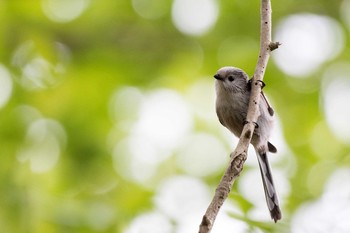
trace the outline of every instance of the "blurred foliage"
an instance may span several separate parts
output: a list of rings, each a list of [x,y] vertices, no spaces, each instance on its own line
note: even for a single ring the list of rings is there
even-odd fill
[[[54,22],[44,11],[45,1],[0,0],[0,62],[10,74],[12,82],[12,92],[8,101],[0,110],[0,152],[2,159],[0,165],[0,232],[122,232],[136,216],[153,208],[153,201],[157,191],[157,184],[167,177],[185,173],[182,169],[175,166],[174,154],[161,163],[151,184],[143,184],[130,180],[121,175],[113,161],[111,139],[121,140],[128,134],[128,130],[119,128],[114,133],[115,123],[110,114],[111,99],[116,91],[126,86],[133,86],[146,93],[159,88],[168,88],[184,95],[190,86],[199,81],[210,79],[220,66],[231,65],[243,68],[249,75],[253,74],[258,54],[259,36],[259,1],[219,0],[219,16],[214,26],[205,34],[198,36],[186,35],[177,30],[172,21],[171,14],[172,1],[167,1],[165,14],[156,19],[146,19],[137,15],[130,0],[106,1],[85,1],[87,5],[79,16],[65,22]],[[294,172],[288,177],[291,189],[287,197],[283,200],[285,217],[283,230],[289,232],[289,222],[295,212],[303,203],[320,197],[328,177],[340,165],[349,167],[349,146],[335,138],[325,122],[320,98],[322,67],[306,79],[295,79],[280,71],[271,59],[266,74],[266,92],[272,100],[281,122],[284,136],[295,162]],[[272,2],[274,23],[289,15],[305,12],[329,16],[336,20],[346,31],[346,26],[339,14],[341,0],[323,0],[301,1],[286,0]],[[52,143],[49,139],[53,135],[59,156],[52,166],[35,168],[35,159],[20,156],[21,150],[34,141]],[[62,139],[57,130],[37,133],[39,138],[31,138],[27,128],[39,119],[48,119],[58,123],[65,130]],[[319,144],[328,144],[338,153],[321,157],[316,155],[310,144],[316,126],[320,131]],[[230,216],[267,232],[281,232],[281,226],[261,223],[233,214]],[[222,127],[216,122],[210,125],[196,118],[193,129],[219,136],[217,128]],[[254,205],[241,196],[235,184],[231,199],[237,201],[244,214]],[[337,57],[327,63],[349,60],[349,32],[347,32],[343,51]],[[213,191],[224,169],[202,179]],[[137,114],[128,116],[131,122],[137,120]],[[277,165],[283,168],[289,160],[283,160]],[[34,75],[39,80],[30,80],[26,76]],[[34,59],[34,69],[26,67]],[[228,152],[235,145],[227,145]],[[221,44],[225,44],[225,49],[220,51]],[[199,222],[192,222],[197,228]]]

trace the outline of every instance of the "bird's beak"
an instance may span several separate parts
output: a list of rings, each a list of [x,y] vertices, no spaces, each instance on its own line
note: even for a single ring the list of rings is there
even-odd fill
[[[215,79],[223,81],[222,77],[218,74],[215,74],[214,77]]]

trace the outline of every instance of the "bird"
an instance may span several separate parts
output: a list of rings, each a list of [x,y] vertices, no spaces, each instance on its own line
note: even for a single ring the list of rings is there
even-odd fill
[[[234,134],[236,137],[240,137],[242,131],[245,123],[248,110],[249,101],[251,90],[251,82],[247,74],[241,69],[231,66],[226,66],[221,68],[220,68],[214,76],[215,80],[216,99],[216,113],[221,124]],[[256,152],[264,189],[265,197],[270,214],[275,223],[282,218],[282,215],[275,186],[273,181],[272,174],[268,159],[268,152],[274,153],[278,152],[276,148],[273,144],[268,141],[273,127],[274,119],[274,111],[272,108],[263,92],[261,90],[261,100],[259,103],[259,107],[260,115],[257,120],[255,129],[252,137],[251,142]]]

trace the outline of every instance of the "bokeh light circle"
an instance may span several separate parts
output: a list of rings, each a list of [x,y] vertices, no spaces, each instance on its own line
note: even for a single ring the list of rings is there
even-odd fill
[[[132,0],[132,4],[135,11],[138,14],[142,17],[146,19],[156,19],[161,17],[167,13],[169,4],[169,0]]]
[[[282,44],[281,48],[275,51],[273,58],[278,67],[286,73],[294,77],[306,77],[316,70],[325,62],[335,57],[344,48],[344,37],[343,32],[338,22],[329,17],[325,16],[310,14],[299,14],[297,15],[292,15],[282,20],[277,26],[276,31],[275,40],[281,42]]]
[[[61,43],[57,42],[53,43],[49,45],[50,51],[54,55],[48,59],[43,54],[47,54],[47,51],[43,50],[39,44],[31,40],[23,42],[18,46],[13,54],[12,61],[13,66],[15,67],[19,76],[19,81],[21,85],[25,88],[29,90],[40,90],[55,86],[59,84],[63,77],[66,71],[66,66],[70,60],[70,52],[67,46]]]
[[[87,7],[90,1],[86,0],[42,0],[42,6],[43,10],[47,17],[56,22],[62,22],[62,23],[71,21],[75,19],[80,16]]]
[[[11,96],[12,92],[12,88],[13,86],[11,76],[9,72],[6,67],[1,64],[0,65],[0,108],[2,108],[7,103]]]
[[[133,219],[133,220],[129,225],[123,232],[124,233],[141,233],[139,232],[146,233],[170,233],[174,232],[172,224],[170,220],[161,213],[159,212],[154,211],[154,212],[145,213],[140,215]]]
[[[66,133],[63,127],[60,123],[56,121],[51,119],[44,119],[38,119],[30,123],[28,127],[26,137],[22,147],[18,150],[17,154],[17,158],[19,162],[24,162],[29,161],[32,172],[41,173],[46,172],[53,168],[58,162],[60,155],[66,144]]]
[[[322,100],[321,105],[324,109],[324,113],[328,124],[331,130],[336,137],[342,141],[346,143],[350,142],[350,107],[349,103],[350,95],[350,63],[339,63],[341,64],[336,64],[327,69],[324,75],[322,85]]]
[[[154,198],[155,205],[164,213],[173,220],[180,221],[190,216],[194,213],[205,210],[206,207],[210,199],[210,193],[208,188],[201,180],[192,177],[184,176],[175,176],[164,180],[159,187]]]
[[[225,148],[222,142],[217,139],[217,138],[205,133],[197,133],[187,139],[185,144],[180,150],[180,152],[177,157],[177,163],[186,173],[197,176],[205,176],[212,175],[224,169],[225,166],[229,157],[229,152]]]
[[[216,21],[218,16],[218,6],[216,0],[174,0],[172,7],[172,18],[174,23],[178,30],[185,34],[192,35],[201,35],[208,31],[212,27]]]
[[[323,195],[317,200],[313,202],[303,204],[295,213],[291,222],[291,233],[303,233],[312,232],[325,233],[329,232],[348,233],[350,229],[350,221],[348,221],[350,214],[350,191],[348,183],[350,176],[349,168],[338,168],[329,179],[326,185],[326,189]]]
[[[140,135],[161,148],[168,149],[172,149],[176,147],[180,144],[183,137],[192,128],[193,122],[191,113],[184,99],[177,93],[171,90],[162,89],[155,91],[148,96],[140,107],[140,116],[134,127],[133,131],[136,135]]]

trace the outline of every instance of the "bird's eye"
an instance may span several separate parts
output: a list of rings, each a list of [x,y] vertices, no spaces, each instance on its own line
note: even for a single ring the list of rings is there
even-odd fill
[[[233,76],[229,76],[228,79],[230,82],[234,81],[234,77]]]

